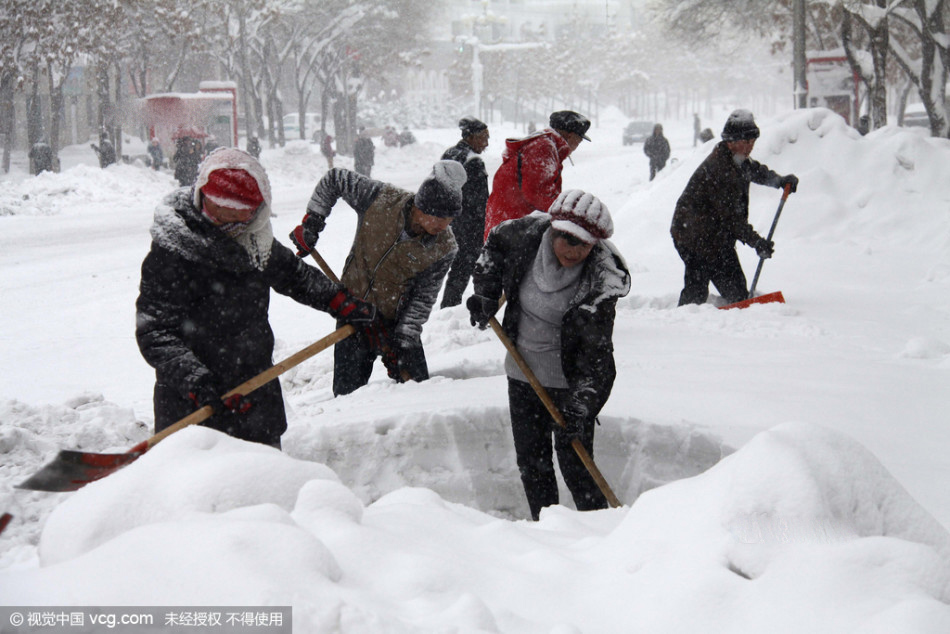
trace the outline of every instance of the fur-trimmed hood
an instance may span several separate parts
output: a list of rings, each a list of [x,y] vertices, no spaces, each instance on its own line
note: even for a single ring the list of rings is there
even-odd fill
[[[193,188],[181,188],[168,195],[156,209],[150,233],[155,244],[190,261],[236,272],[246,272],[265,269],[274,242],[270,226],[269,210],[258,215],[266,224],[266,230],[250,230],[240,240],[232,238],[219,229],[193,205],[194,193]],[[245,242],[254,247],[249,249]]]

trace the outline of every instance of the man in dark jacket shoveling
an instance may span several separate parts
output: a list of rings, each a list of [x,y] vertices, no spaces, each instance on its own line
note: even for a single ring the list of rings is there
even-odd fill
[[[211,405],[216,413],[204,424],[241,439],[280,447],[280,437],[287,427],[279,381],[271,381],[248,395],[235,394],[222,401],[222,394],[271,367],[274,339],[268,318],[270,289],[356,326],[359,331],[377,326],[375,306],[354,298],[316,269],[306,265],[273,238],[270,221],[270,186],[263,168],[253,156],[234,148],[220,148],[208,156],[200,166],[195,186],[174,191],[155,212],[151,249],[143,262],[136,318],[136,338],[143,357],[155,369],[154,408],[156,434],[204,405]]]
[[[746,280],[735,247],[737,239],[754,248],[760,258],[771,258],[775,244],[758,234],[748,221],[749,189],[751,182],[778,188],[789,186],[792,192],[796,191],[799,178],[790,174],[783,177],[749,157],[760,132],[750,111],[740,109],[730,114],[722,133],[722,140],[694,173],[677,202],[670,231],[676,249],[685,265],[684,286],[679,299],[679,305],[704,303],[708,297],[708,286],[711,280],[728,304],[748,299]]]
[[[339,168],[328,171],[314,189],[302,222],[290,235],[301,257],[306,257],[314,247],[336,202],[342,198],[358,215],[356,235],[341,275],[344,286],[355,296],[371,302],[378,308],[384,328],[376,339],[359,333],[335,345],[333,389],[335,395],[348,394],[368,383],[376,357],[380,355],[390,377],[400,381],[407,376],[416,381],[428,379],[428,369],[421,339],[422,327],[428,319],[444,278],[458,250],[450,224],[462,209],[462,187],[466,179],[465,169],[455,161],[440,159],[415,193]]]

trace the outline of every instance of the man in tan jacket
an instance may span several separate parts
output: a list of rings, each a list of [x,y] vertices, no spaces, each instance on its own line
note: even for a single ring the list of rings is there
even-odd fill
[[[352,295],[376,306],[384,324],[383,334],[376,339],[361,331],[335,345],[334,395],[348,394],[369,382],[376,356],[381,356],[390,376],[399,381],[404,375],[418,381],[429,378],[421,337],[422,327],[428,318],[447,272],[458,249],[450,224],[462,210],[462,186],[466,180],[465,169],[455,161],[437,161],[417,192],[413,193],[342,168],[331,169],[318,183],[312,195],[302,222],[290,235],[301,257],[305,257],[314,247],[334,204],[342,197],[359,216],[355,238],[341,276],[344,285]]]

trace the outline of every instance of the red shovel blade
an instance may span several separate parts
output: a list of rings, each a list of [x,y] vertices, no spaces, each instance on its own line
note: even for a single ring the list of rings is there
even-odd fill
[[[89,483],[105,477],[134,461],[147,449],[144,442],[127,452],[120,454],[102,454],[65,450],[60,451],[56,458],[27,480],[17,486],[17,488],[40,491],[59,492],[75,491]]]
[[[752,304],[775,303],[785,303],[784,297],[781,291],[778,291],[751,298],[738,302],[718,307],[721,309],[745,308],[751,306]]]
[[[0,535],[13,518],[13,516],[9,513],[3,513],[0,517]]]

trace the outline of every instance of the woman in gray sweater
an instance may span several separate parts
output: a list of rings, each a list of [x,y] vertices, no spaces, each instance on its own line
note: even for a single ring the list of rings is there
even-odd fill
[[[595,419],[609,396],[616,375],[612,339],[616,302],[630,291],[630,274],[616,247],[607,240],[614,230],[608,209],[595,197],[578,189],[561,193],[546,214],[534,214],[500,224],[491,232],[478,260],[473,278],[475,293],[467,302],[473,324],[485,328],[503,293],[508,300],[502,326],[562,413],[569,428],[563,430],[554,421],[510,355],[505,364],[508,377],[510,414],[518,465],[532,517],[537,520],[543,507],[559,503],[551,437],[562,473],[579,511],[606,508],[608,503],[570,444],[577,437],[592,456]]]

